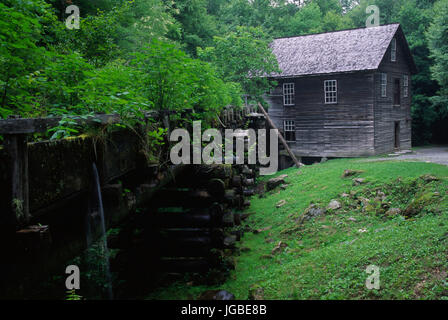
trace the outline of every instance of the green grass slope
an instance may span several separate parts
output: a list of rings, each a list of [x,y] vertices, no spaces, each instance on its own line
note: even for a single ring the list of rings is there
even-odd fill
[[[218,286],[197,286],[185,283],[172,284],[151,294],[148,299],[195,299],[202,291],[210,289],[225,289],[234,294],[237,299],[247,299],[252,291],[258,290],[258,295],[266,299],[448,299],[448,273],[448,167],[429,163],[388,161],[368,162],[358,159],[340,159],[304,167],[299,170],[293,168],[277,173],[289,175],[285,180],[290,185],[284,190],[276,189],[267,193],[262,197],[254,196],[246,212],[252,215],[244,222],[251,228],[261,232],[246,232],[239,245],[242,250],[235,258],[235,268],[226,282]],[[343,208],[336,210],[326,210],[325,214],[303,221],[303,212],[313,202],[316,207],[325,208],[333,198],[341,202]],[[367,290],[366,281],[368,275],[365,268],[370,265],[378,266],[380,273],[380,289]],[[345,169],[364,171],[353,177],[341,178]],[[354,186],[352,178],[365,178],[365,184]],[[419,177],[426,174],[437,177],[438,181],[425,180]],[[400,208],[403,214],[386,213],[389,208]],[[287,246],[272,253],[280,241]],[[277,209],[277,204],[282,200],[287,202]]]

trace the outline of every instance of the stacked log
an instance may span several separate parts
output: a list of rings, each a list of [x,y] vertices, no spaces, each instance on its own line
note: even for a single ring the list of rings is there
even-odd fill
[[[153,198],[153,212],[151,212],[151,222],[158,235],[157,240],[157,248],[160,258],[160,270],[165,273],[181,273],[188,272],[201,273],[210,269],[219,269],[225,251],[232,251],[235,247],[235,242],[240,240],[241,232],[237,227],[242,223],[239,211],[249,204],[246,197],[251,195],[255,181],[254,170],[245,165],[193,165],[175,178],[173,182],[157,192]]]

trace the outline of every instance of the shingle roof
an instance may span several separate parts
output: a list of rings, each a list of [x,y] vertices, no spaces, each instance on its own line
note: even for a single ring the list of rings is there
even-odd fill
[[[286,77],[317,74],[322,74],[357,71],[368,70],[374,70],[378,68],[392,39],[400,27],[400,24],[391,24],[382,26],[339,31],[327,33],[316,34],[294,37],[276,39],[271,43],[271,47],[278,61],[281,73],[272,75],[274,77]]]

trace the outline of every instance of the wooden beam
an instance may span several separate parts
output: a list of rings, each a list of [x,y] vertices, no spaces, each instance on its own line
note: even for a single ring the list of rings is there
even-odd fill
[[[40,132],[44,132],[50,128],[57,126],[62,118],[60,117],[55,117],[51,118],[26,118],[10,119],[0,120],[0,134],[27,134]],[[91,117],[84,118],[78,117],[79,116],[70,118],[74,120],[80,125],[95,124],[105,124],[116,123],[120,121],[120,116],[115,114],[110,115],[106,114],[98,114]]]
[[[10,192],[11,210],[13,217],[8,221],[12,221],[15,225],[23,225],[29,222],[30,218],[29,207],[29,190],[28,167],[28,153],[27,138],[25,134],[18,135],[5,135],[5,142],[4,144],[9,156],[11,163],[11,171],[9,175],[10,179]]]
[[[297,168],[300,168],[300,163],[297,159],[294,154],[289,147],[286,141],[283,137],[278,129],[272,121],[267,113],[261,104],[261,103],[258,102],[258,105],[260,109],[266,118],[268,122],[272,129],[275,129],[278,137],[290,156],[293,160]]]

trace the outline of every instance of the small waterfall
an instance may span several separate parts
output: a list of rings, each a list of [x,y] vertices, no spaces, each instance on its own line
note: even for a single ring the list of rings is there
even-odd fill
[[[94,189],[95,200],[97,204],[97,213],[99,214],[100,222],[101,238],[100,238],[104,260],[103,263],[104,263],[105,273],[107,285],[107,295],[109,300],[113,300],[112,282],[112,278],[110,270],[109,253],[107,242],[106,227],[102,198],[100,182],[99,176],[96,164],[94,162],[93,165]],[[92,230],[96,230],[90,224],[90,216],[87,221],[89,225],[87,229],[87,245],[89,249],[92,244]]]

